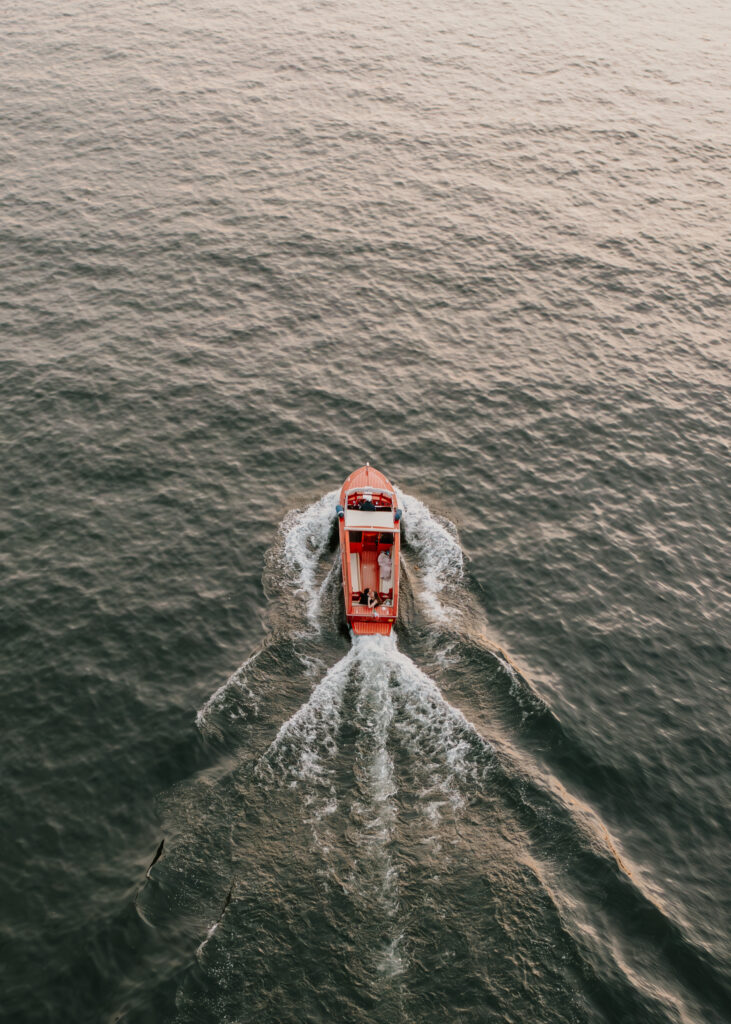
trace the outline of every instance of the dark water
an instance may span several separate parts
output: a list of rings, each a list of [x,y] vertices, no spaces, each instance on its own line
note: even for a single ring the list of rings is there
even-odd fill
[[[0,82],[0,305],[3,444],[2,868],[0,1015],[4,1021],[142,1022],[719,1022],[729,1019],[729,487],[728,10],[719,4],[377,3],[83,3],[5,4]],[[341,622],[331,492],[366,458],[385,472],[405,495],[405,601],[396,639],[350,640]],[[163,836],[164,856],[144,875]]]

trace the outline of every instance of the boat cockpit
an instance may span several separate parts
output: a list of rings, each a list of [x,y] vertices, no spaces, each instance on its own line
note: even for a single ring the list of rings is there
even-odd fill
[[[394,588],[393,557],[393,532],[373,532],[365,530],[348,530],[347,535],[347,553],[349,558],[351,593],[351,604],[368,603],[364,593],[369,590],[378,596],[379,601],[385,608],[393,605]]]

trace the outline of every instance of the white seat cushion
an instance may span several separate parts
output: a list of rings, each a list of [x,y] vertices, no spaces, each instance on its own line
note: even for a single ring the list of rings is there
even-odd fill
[[[361,589],[359,565],[359,557],[357,553],[351,553],[350,558],[350,564],[351,584],[353,591],[359,592]]]

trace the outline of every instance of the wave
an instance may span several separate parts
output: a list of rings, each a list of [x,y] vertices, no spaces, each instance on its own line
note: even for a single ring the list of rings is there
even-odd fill
[[[258,652],[246,660],[208,699],[196,713],[196,725],[203,734],[220,734],[220,730],[213,724],[214,716],[228,710],[228,717],[231,722],[239,717],[243,717],[249,712],[255,715],[259,709],[259,700],[249,685],[249,671],[258,656]]]
[[[420,575],[420,595],[422,603],[430,617],[441,622],[450,621],[459,615],[458,609],[445,602],[445,590],[461,581],[464,574],[464,555],[459,542],[456,528],[450,520],[433,514],[426,505],[416,497],[397,491],[399,503],[403,510],[402,533],[405,544],[413,550],[419,560],[417,568]]]
[[[325,581],[318,585],[318,571],[322,557],[328,546],[333,530],[337,490],[324,495],[303,510],[292,511],[284,519],[280,528],[281,536],[281,555],[280,564],[283,570],[285,584],[294,588],[295,592],[304,595],[307,619],[311,625],[315,624],[320,610]]]
[[[344,689],[349,677],[350,669],[356,659],[358,649],[354,646],[347,655],[329,670],[313,691],[307,702],[288,720],[280,727],[276,737],[256,764],[255,775],[262,783],[277,777],[285,778],[293,784],[304,783],[311,787],[325,785],[327,781],[326,763],[337,751],[337,737]]]
[[[384,763],[384,751],[392,730],[409,752],[419,759],[421,765],[438,766],[449,775],[449,786],[465,786],[478,781],[485,764],[479,761],[492,758],[494,750],[462,713],[445,699],[435,682],[398,648],[396,635],[386,636],[353,636],[349,653],[329,670],[313,691],[309,699],[279,730],[276,737],[257,764],[256,772],[259,779],[272,778],[276,772],[293,783],[321,784],[324,777],[324,764],[336,755],[344,694],[349,681],[357,690],[353,725],[375,742],[373,757]]]

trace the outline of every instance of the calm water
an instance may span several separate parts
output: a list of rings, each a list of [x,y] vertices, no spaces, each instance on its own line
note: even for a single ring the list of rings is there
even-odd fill
[[[5,3],[0,88],[0,408],[3,424],[2,892],[1,1019],[14,1022],[442,1024],[446,1021],[683,1024],[729,1020],[729,930],[729,348],[728,8],[716,3],[504,3],[186,2]],[[396,638],[351,640],[341,622],[333,492],[369,458],[403,493],[405,602]],[[145,874],[163,836],[163,857]]]

